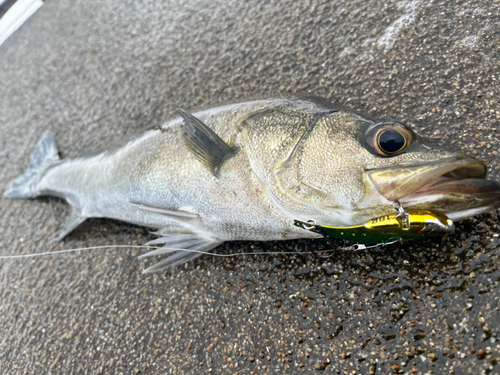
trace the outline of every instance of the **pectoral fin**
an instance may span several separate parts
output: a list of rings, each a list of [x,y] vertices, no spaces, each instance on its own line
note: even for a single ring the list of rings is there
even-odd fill
[[[184,138],[186,146],[197,159],[218,178],[222,164],[229,158],[235,154],[235,150],[228,145],[211,129],[200,120],[189,113],[177,108],[178,113],[183,117],[186,131]]]
[[[191,219],[197,219],[199,215],[190,212],[178,210],[173,210],[161,207],[150,205],[135,201],[129,200],[129,204],[133,205],[144,211],[161,214],[176,219],[182,218]]]
[[[161,215],[165,217],[163,221],[170,223],[170,226],[163,229],[154,234],[163,235],[171,233],[193,233],[200,232],[202,229],[200,220],[198,215],[194,213],[180,210],[175,210],[130,200],[127,200],[129,204],[136,207],[140,210],[155,214]]]

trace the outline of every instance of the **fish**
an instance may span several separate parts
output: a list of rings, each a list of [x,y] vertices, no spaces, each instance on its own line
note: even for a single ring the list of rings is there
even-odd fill
[[[52,195],[66,200],[72,209],[56,240],[60,241],[87,218],[111,218],[155,229],[158,237],[145,245],[159,247],[141,256],[168,256],[143,272],[158,271],[184,263],[212,250],[224,242],[239,240],[264,241],[322,237],[318,231],[309,231],[296,223],[315,222],[324,226],[346,228],[364,223],[373,218],[394,214],[395,203],[407,210],[434,210],[455,222],[500,207],[500,183],[486,179],[487,167],[479,160],[455,151],[445,149],[418,135],[408,126],[396,121],[374,121],[331,100],[314,98],[287,98],[260,100],[228,105],[194,113],[178,109],[179,116],[147,131],[122,147],[95,155],[66,160],[60,159],[54,135],[46,131],[37,142],[26,171],[10,183],[3,194],[9,199],[26,199]]]

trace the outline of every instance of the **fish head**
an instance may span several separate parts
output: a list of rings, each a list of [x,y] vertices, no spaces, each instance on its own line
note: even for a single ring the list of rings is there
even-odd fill
[[[251,156],[258,172],[268,194],[281,211],[290,218],[302,220],[313,219],[322,225],[339,226],[359,225],[375,217],[394,213],[393,203],[398,201],[407,209],[435,210],[443,213],[453,220],[459,220],[485,212],[500,206],[500,184],[485,179],[487,170],[485,164],[474,158],[461,153],[441,148],[414,133],[410,127],[397,122],[375,122],[345,110],[316,111],[310,109],[291,113],[280,111],[265,114],[266,134],[259,141],[265,146]]]

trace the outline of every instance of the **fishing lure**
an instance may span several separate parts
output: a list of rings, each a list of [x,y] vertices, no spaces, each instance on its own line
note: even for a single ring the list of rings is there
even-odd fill
[[[313,219],[306,221],[294,220],[294,225],[308,231],[317,233],[328,239],[335,238],[357,242],[364,245],[369,244],[382,244],[400,239],[406,239],[408,240],[420,238],[424,235],[441,235],[453,233],[455,228],[453,221],[448,218],[445,214],[435,210],[405,210],[399,202],[394,202],[395,213],[381,216],[371,219],[361,225],[350,226],[346,227],[334,227],[317,224]],[[355,249],[365,248],[367,247],[358,245]]]
[[[313,219],[306,221],[294,220],[294,225],[305,230],[319,234],[326,238],[333,248],[323,251],[330,254],[322,257],[315,252],[313,254],[322,258],[330,258],[336,250],[355,251],[360,251],[392,244],[404,239],[410,240],[420,238],[424,235],[442,235],[454,232],[455,227],[452,221],[444,214],[435,210],[410,210],[406,211],[400,203],[396,201],[393,205],[395,213],[374,218],[361,225],[345,227],[337,227],[318,225]],[[49,255],[87,250],[91,250],[107,248],[145,248],[161,250],[161,247],[151,246],[117,245],[107,245],[87,248],[81,248],[39,253],[8,256],[0,256],[1,259],[25,258],[29,257]],[[267,255],[286,254],[287,252],[280,251],[274,252],[260,252],[225,254],[216,254],[204,251],[190,249],[172,248],[170,249],[188,253],[203,254],[221,257],[228,257],[248,255]],[[330,239],[335,238],[358,242],[355,245],[340,247]],[[297,252],[297,254],[307,254],[311,252]],[[139,257],[148,256],[149,252]]]

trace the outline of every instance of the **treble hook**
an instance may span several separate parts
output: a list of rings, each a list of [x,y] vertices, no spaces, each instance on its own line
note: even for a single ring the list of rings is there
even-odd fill
[[[400,224],[403,230],[407,230],[410,229],[410,224],[409,215],[399,201],[394,201],[393,203],[393,207],[396,211],[398,213],[394,216],[400,219]]]

